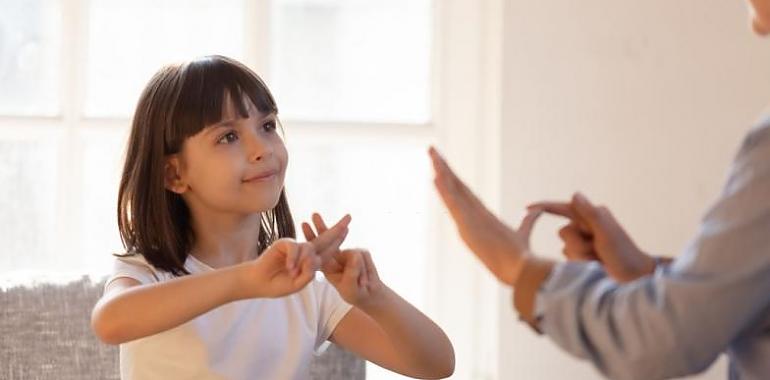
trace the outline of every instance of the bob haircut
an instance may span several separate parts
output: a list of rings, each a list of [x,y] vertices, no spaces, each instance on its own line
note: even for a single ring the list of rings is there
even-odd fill
[[[210,125],[221,121],[224,103],[229,97],[241,117],[248,117],[245,100],[249,101],[262,113],[277,113],[278,109],[272,94],[259,76],[241,63],[223,56],[207,56],[188,62],[164,67],[155,74],[142,92],[133,118],[118,195],[118,227],[126,252],[117,256],[124,257],[140,254],[154,267],[180,276],[190,273],[183,267],[195,239],[189,209],[180,195],[166,189],[164,176],[166,156],[180,152],[184,141]],[[262,214],[258,240],[260,253],[276,240],[285,237],[295,238],[295,229],[284,189],[276,206]]]

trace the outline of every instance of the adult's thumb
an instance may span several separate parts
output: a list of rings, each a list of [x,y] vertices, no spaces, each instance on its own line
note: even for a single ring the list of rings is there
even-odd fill
[[[598,209],[586,196],[578,192],[573,195],[572,204],[577,215],[589,225],[587,226],[593,230],[600,229],[600,217]]]

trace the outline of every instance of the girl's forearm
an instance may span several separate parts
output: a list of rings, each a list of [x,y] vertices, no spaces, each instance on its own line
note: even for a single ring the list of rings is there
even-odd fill
[[[415,369],[426,377],[434,377],[436,373],[443,374],[439,377],[448,377],[454,370],[455,360],[453,347],[448,337],[433,321],[389,288],[385,287],[378,300],[362,307],[361,310],[375,320],[385,332],[393,345],[394,349],[408,366]]]
[[[183,324],[219,306],[239,299],[239,286],[238,265],[202,274],[189,275],[165,282],[131,287],[117,294],[105,297],[98,302],[93,311],[91,320],[93,330],[102,341],[111,344],[119,344],[165,331]]]

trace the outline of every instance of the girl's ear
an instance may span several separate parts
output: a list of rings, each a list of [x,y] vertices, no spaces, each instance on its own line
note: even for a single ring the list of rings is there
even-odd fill
[[[182,194],[187,191],[188,187],[186,183],[183,180],[181,174],[181,163],[179,157],[176,155],[171,155],[166,158],[164,169],[164,184],[166,189],[178,194]]]

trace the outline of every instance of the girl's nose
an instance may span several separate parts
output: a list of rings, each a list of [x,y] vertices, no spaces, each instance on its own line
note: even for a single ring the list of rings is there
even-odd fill
[[[248,142],[246,146],[248,158],[250,162],[257,162],[262,160],[270,156],[273,152],[273,148],[269,141],[257,133],[252,132],[247,135],[249,135],[247,138]]]

